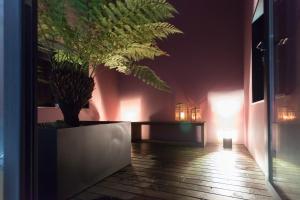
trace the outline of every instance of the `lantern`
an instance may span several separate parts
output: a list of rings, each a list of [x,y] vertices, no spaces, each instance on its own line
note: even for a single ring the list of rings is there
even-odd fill
[[[278,109],[278,112],[277,117],[278,121],[292,121],[297,119],[297,115],[294,109],[286,107],[282,107]]]
[[[190,112],[191,116],[190,119],[191,117],[191,121],[200,121],[201,119],[201,112],[200,108],[192,107]]]
[[[188,117],[188,108],[186,104],[182,103],[178,103],[177,105],[176,103],[175,114],[175,120],[178,121],[187,121]]]

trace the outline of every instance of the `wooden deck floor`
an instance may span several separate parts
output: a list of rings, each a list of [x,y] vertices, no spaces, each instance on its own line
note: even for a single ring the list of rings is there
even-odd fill
[[[151,200],[155,199],[176,200],[197,200],[201,199],[216,200],[246,199],[261,200],[270,200],[272,198],[265,185],[265,179],[262,173],[247,150],[242,146],[235,146],[232,151],[224,150],[218,146],[209,146],[204,149],[195,147],[172,146],[164,144],[158,144],[142,143],[142,144],[132,144],[132,165],[107,178],[75,197],[74,200],[107,200],[111,199],[134,200]]]

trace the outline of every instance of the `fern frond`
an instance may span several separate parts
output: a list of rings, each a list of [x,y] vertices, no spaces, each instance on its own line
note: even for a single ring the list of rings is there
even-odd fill
[[[177,10],[169,3],[165,0],[127,0],[126,3],[127,7],[132,11],[138,10],[141,9],[145,11],[147,10],[151,12],[148,12],[148,17],[150,17],[150,19],[155,19],[155,21],[160,20],[165,20],[165,19],[173,17],[173,13],[177,13]]]
[[[111,48],[117,47],[124,48],[133,43],[153,43],[156,39],[160,39],[161,40],[166,38],[170,35],[183,33],[179,29],[172,25],[166,22],[158,22],[156,23],[150,23],[142,25],[138,25],[133,27],[127,26],[123,26],[123,29],[119,29],[115,28],[115,29],[107,33],[109,36],[106,41],[111,41],[110,44],[115,44]]]
[[[182,34],[183,32],[174,26],[166,22],[156,22],[158,23],[153,23],[142,25],[137,26],[137,30],[138,28],[141,32],[146,33],[146,35],[145,37],[150,40],[159,39],[164,39],[173,34]]]
[[[135,65],[130,67],[130,74],[139,79],[148,85],[149,85],[159,90],[163,91],[170,92],[170,88],[166,83],[166,82],[159,78],[159,76],[150,68],[146,66],[141,66]]]
[[[121,73],[128,74],[129,72],[128,66],[129,60],[123,56],[116,54],[109,54],[103,58],[103,62],[104,66],[109,68],[110,69],[114,69],[119,72]]]
[[[166,55],[164,56],[168,55],[167,53],[161,50],[157,47],[149,43],[144,44],[134,43],[127,48],[119,50],[117,53],[127,58],[132,61],[138,61],[142,60],[146,58],[150,59],[154,59],[156,57]]]
[[[166,0],[39,0],[39,17],[38,26],[39,44],[55,50],[57,60],[63,62],[67,61],[84,65],[84,69],[88,69],[89,65],[96,66],[101,65],[125,74],[131,74],[141,79],[146,83],[162,90],[166,85],[151,69],[144,66],[140,66],[135,63],[145,59],[154,59],[155,57],[169,55],[156,45],[156,41],[166,38],[171,35],[182,33],[178,28],[166,22],[177,13],[176,9]],[[145,80],[149,77],[149,81]]]

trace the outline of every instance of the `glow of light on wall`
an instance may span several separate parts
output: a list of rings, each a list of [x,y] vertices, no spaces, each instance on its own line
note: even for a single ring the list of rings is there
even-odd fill
[[[224,139],[222,138],[226,139],[230,139],[238,137],[237,136],[237,130],[226,130],[222,129],[224,130],[220,130],[217,132],[219,139]]]
[[[129,99],[121,100],[120,105],[120,120],[123,121],[140,121],[141,119],[141,98],[131,98],[133,99]]]
[[[212,111],[218,115],[218,116],[223,118],[226,119],[230,118],[234,115],[239,112],[242,106],[243,100],[243,93],[241,96],[240,92],[229,92],[228,94],[226,93],[223,94],[213,93],[210,94],[209,100],[212,106]]]
[[[231,138],[235,141],[238,135],[239,125],[241,121],[241,112],[243,108],[243,102],[244,94],[242,90],[227,92],[212,92],[208,94],[208,100],[212,111],[211,115],[215,132],[217,133],[218,139],[220,142],[224,138]]]

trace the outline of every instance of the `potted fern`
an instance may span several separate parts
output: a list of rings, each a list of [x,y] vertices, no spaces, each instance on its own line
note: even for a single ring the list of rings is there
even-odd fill
[[[157,89],[164,91],[169,91],[168,85],[162,80],[149,67],[138,64],[144,59],[153,59],[159,56],[164,56],[168,54],[157,47],[157,41],[166,38],[170,35],[182,32],[166,21],[174,16],[177,12],[174,7],[165,0],[39,0],[38,11],[38,41],[40,50],[48,53],[52,64],[50,76],[48,80],[53,93],[62,111],[65,123],[72,128],[61,129],[39,128],[39,190],[43,192],[39,195],[40,199],[65,199],[131,163],[131,146],[130,123],[110,124],[76,127],[80,125],[78,115],[81,109],[91,97],[94,86],[94,80],[95,72],[98,67],[104,67],[128,75],[134,76]]]
[[[169,91],[169,86],[154,73],[149,67],[138,64],[144,59],[154,59],[155,57],[169,55],[157,46],[157,41],[168,37],[169,35],[181,33],[181,31],[166,21],[174,16],[177,11],[172,5],[165,0],[63,0],[40,0],[38,8],[38,39],[39,45],[44,50],[53,52],[52,61],[52,74],[49,81],[53,94],[57,100],[63,114],[65,123],[72,127],[80,126],[78,115],[81,109],[88,101],[92,97],[92,93],[94,86],[94,81],[95,71],[97,67],[105,67],[125,74],[134,76],[157,89],[164,91]]]

